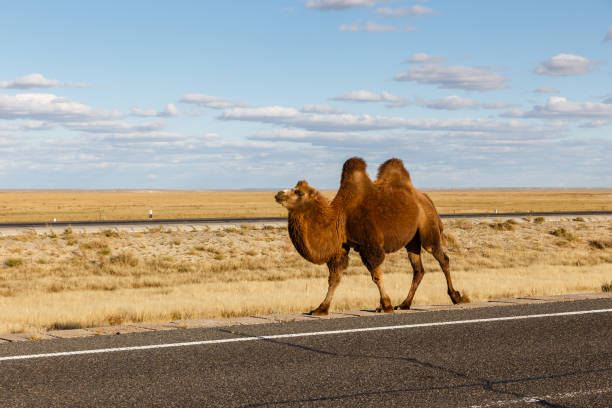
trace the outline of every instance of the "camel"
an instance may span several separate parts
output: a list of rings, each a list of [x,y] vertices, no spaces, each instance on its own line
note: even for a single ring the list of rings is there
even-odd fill
[[[376,310],[390,313],[394,310],[384,286],[382,264],[386,254],[406,248],[413,271],[412,285],[406,298],[396,309],[409,309],[416,291],[424,275],[424,270],[421,260],[421,247],[432,254],[439,263],[447,282],[447,292],[453,304],[461,303],[461,294],[453,288],[450,274],[449,259],[443,250],[443,225],[431,199],[413,186],[410,177],[401,160],[395,158],[388,160],[379,167],[376,181],[372,181],[367,174],[365,161],[357,156],[344,162],[339,190],[331,203],[304,180],[299,181],[293,189],[277,192],[276,201],[288,209],[288,229],[291,240],[299,254],[307,260],[316,264],[326,263],[329,269],[328,290],[322,303],[309,313],[313,315],[327,315],[335,291],[348,264],[348,255],[351,248],[357,251],[379,290],[380,302]]]

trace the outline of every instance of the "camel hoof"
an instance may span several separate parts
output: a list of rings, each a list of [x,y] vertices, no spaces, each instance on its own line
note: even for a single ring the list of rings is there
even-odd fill
[[[397,306],[396,305],[395,310],[410,310],[410,305],[401,304]]]
[[[384,307],[380,306],[376,308],[376,312],[379,313],[383,312],[386,313],[392,313],[394,312],[394,308],[392,306]]]
[[[316,309],[311,311],[307,314],[314,316],[326,316],[329,314],[328,310],[322,310]]]
[[[459,291],[454,291],[451,295],[451,299],[454,305],[455,304],[462,303],[463,301],[462,297]]]

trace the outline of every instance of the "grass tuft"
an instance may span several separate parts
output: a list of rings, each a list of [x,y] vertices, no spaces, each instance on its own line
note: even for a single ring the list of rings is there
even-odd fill
[[[113,264],[119,264],[124,266],[128,266],[135,267],[139,264],[139,260],[133,253],[129,252],[125,252],[111,257],[110,259],[110,263]]]
[[[120,236],[119,232],[109,229],[107,229],[103,231],[102,230],[101,234],[108,238],[116,238],[120,237]]]
[[[612,248],[612,240],[596,239],[594,240],[589,240],[588,243],[591,248],[598,249],[602,250],[606,248]]]
[[[503,231],[512,231],[516,230],[517,226],[516,228],[517,222],[514,220],[510,219],[503,222],[498,222],[489,224],[489,227],[493,228],[494,230]]]
[[[549,232],[549,234],[550,234],[557,237],[562,238],[568,241],[576,241],[577,237],[569,231],[562,227],[561,227]]]
[[[47,326],[48,330],[65,330],[80,329],[84,327],[81,323],[73,321],[69,321],[65,322],[54,322]]]
[[[4,261],[4,265],[8,267],[17,267],[22,265],[23,264],[23,260],[20,258],[9,258]]]

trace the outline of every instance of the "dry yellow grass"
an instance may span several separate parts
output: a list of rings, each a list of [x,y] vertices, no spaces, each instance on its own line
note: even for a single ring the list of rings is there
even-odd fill
[[[327,282],[326,267],[309,264],[297,254],[288,238],[286,228],[243,225],[234,227],[179,230],[160,227],[138,232],[107,230],[94,233],[76,233],[70,230],[0,237],[0,332],[37,332],[59,328],[85,327],[136,322],[156,322],[190,318],[223,317],[280,312],[304,312],[318,305],[325,293]],[[494,227],[504,221],[452,220],[446,222],[448,248],[455,287],[475,301],[530,295],[545,295],[601,291],[602,284],[612,282],[612,219],[594,216],[585,221],[575,220],[532,222],[517,219],[510,229]],[[352,254],[350,264],[333,304],[332,311],[376,307],[378,292],[357,256]],[[389,256],[385,264],[387,288],[395,305],[407,295],[411,278],[411,269],[404,251]],[[448,304],[444,280],[434,259],[426,253],[423,260],[427,273],[417,293],[414,304]]]
[[[50,222],[55,218],[59,221],[90,220],[147,219],[149,210],[153,210],[154,218],[180,218],[286,216],[286,211],[273,200],[275,192],[221,192],[173,191],[0,191],[0,222],[38,221]],[[516,190],[478,191],[429,191],[440,213],[485,212],[540,211],[612,210],[612,190]],[[328,197],[333,198],[334,192],[324,192]]]

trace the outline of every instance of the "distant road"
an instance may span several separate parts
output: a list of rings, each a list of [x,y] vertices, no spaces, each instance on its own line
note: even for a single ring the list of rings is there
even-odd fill
[[[123,220],[107,220],[73,221],[41,222],[7,223],[0,223],[0,228],[37,228],[57,226],[59,227],[78,226],[102,226],[125,225],[153,225],[182,224],[228,224],[251,223],[278,223],[286,221],[287,217],[255,217],[251,218],[199,218],[177,219],[145,219]],[[501,213],[472,213],[440,214],[440,218],[491,218],[536,217],[540,216],[544,217],[583,216],[612,216],[612,211],[572,211],[570,212],[523,212]]]
[[[366,317],[154,332],[62,340],[51,340],[0,344],[0,407],[128,407],[135,406],[158,407],[304,407],[404,406],[409,407],[609,407],[612,400],[612,299],[590,300],[427,312],[399,313]]]

